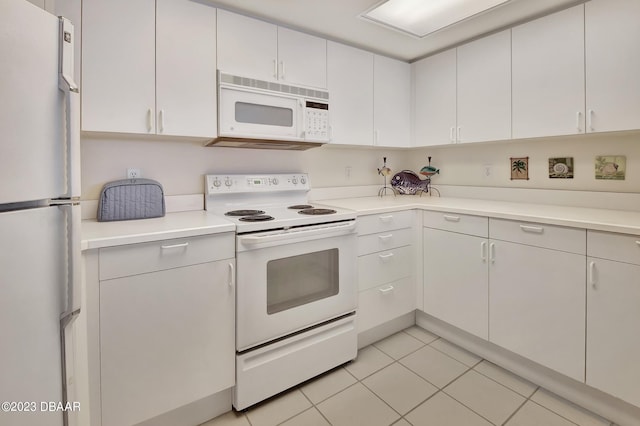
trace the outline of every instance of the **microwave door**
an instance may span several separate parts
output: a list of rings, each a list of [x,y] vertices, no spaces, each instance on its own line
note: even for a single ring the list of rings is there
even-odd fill
[[[269,139],[278,138],[288,140],[301,140],[299,129],[300,118],[299,113],[298,99],[293,97],[281,96],[241,90],[234,88],[220,87],[220,111],[219,136],[225,136],[238,138]]]

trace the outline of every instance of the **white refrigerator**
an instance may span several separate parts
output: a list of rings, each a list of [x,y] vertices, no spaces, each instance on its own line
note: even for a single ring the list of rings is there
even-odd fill
[[[67,398],[65,369],[71,365],[65,356],[66,331],[79,312],[80,223],[79,136],[78,89],[73,81],[73,27],[67,19],[56,17],[24,0],[0,0],[0,53],[0,404],[0,425],[23,426],[56,426],[66,424],[69,411],[61,410]]]

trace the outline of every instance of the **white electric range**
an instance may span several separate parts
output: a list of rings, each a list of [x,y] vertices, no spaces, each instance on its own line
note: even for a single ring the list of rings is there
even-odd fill
[[[241,410],[355,358],[357,353],[356,309],[357,291],[356,215],[353,211],[314,205],[308,202],[309,178],[305,173],[259,175],[206,175],[206,210],[234,222],[236,226],[236,381],[233,404],[236,409]]]

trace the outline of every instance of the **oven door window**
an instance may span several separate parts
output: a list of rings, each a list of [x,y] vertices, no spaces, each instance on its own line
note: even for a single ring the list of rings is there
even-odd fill
[[[267,262],[267,311],[269,315],[336,295],[339,291],[339,250],[336,248],[327,250],[273,260]]]

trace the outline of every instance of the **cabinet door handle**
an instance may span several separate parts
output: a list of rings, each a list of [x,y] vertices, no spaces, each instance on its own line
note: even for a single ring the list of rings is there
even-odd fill
[[[481,244],[481,260],[484,262],[486,262],[487,258],[487,242],[485,241],[484,240]]]
[[[377,237],[383,242],[387,242],[391,237],[392,239],[393,234],[389,234],[387,235],[381,235]]]
[[[393,215],[387,215],[383,216],[379,216],[379,220],[385,223],[386,223],[390,222],[393,218]]]
[[[544,230],[544,228],[543,227],[539,227],[526,225],[520,225],[521,230],[525,232],[531,233],[542,234]]]
[[[153,128],[153,111],[150,107],[147,112],[147,126],[148,132],[151,132]]]
[[[159,133],[162,133],[164,130],[164,112],[162,108],[159,112]]]
[[[282,61],[280,61],[280,79],[285,80],[285,63],[282,59]]]
[[[390,260],[394,255],[394,253],[390,253],[386,254],[379,254],[379,258],[384,262],[386,262]]]
[[[594,261],[593,261],[589,263],[589,283],[594,289],[596,288],[595,263]]]
[[[457,128],[457,132],[456,143],[460,143],[461,141],[461,128],[459,125]]]
[[[580,121],[581,116],[581,112],[579,110],[576,114],[576,129],[579,131],[581,131],[581,119]]]
[[[455,134],[454,136],[455,131],[455,127],[450,127],[450,141],[451,143],[455,143]]]
[[[387,287],[379,289],[379,292],[384,295],[389,294],[394,290],[394,287],[391,285],[390,285]]]
[[[161,249],[165,250],[172,249],[181,248],[185,248],[190,244],[187,242],[183,243],[170,245],[161,245]]]
[[[375,130],[374,133],[374,144],[376,147],[379,143],[379,130]]]
[[[491,263],[495,263],[495,243],[491,243],[489,246],[489,251],[490,261]]]
[[[456,216],[448,215],[443,215],[443,216],[446,221],[453,222],[458,222],[460,221],[460,217]]]
[[[277,60],[275,59],[273,59],[273,76],[276,80],[278,77],[278,71]]]
[[[591,108],[590,110],[589,108],[587,117],[588,119],[588,127],[589,131],[595,131],[594,127],[593,126],[593,118],[594,112]]]
[[[229,276],[228,285],[229,287],[233,287],[234,286],[235,276],[234,266],[233,262],[228,264],[229,268]]]

